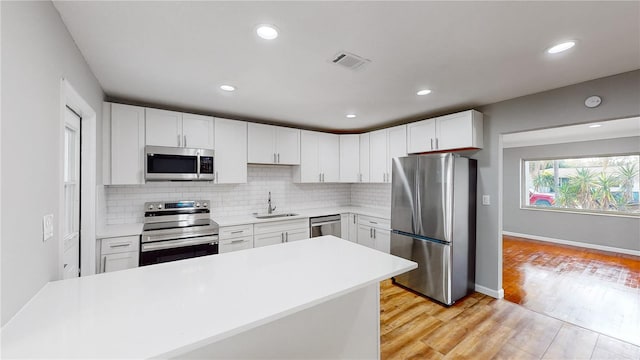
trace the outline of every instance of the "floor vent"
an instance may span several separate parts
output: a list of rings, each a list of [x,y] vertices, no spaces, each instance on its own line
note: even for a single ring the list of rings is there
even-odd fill
[[[340,65],[349,69],[353,70],[357,70],[362,68],[362,67],[370,62],[370,60],[366,59],[354,54],[342,51],[338,53],[332,58],[331,62],[335,64]]]

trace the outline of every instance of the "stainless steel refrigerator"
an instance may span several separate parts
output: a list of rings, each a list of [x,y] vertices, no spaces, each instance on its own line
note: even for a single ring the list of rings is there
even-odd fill
[[[418,268],[393,278],[394,282],[449,306],[475,289],[476,188],[477,164],[475,160],[450,154],[434,154],[396,158],[392,159],[391,254],[418,262]]]

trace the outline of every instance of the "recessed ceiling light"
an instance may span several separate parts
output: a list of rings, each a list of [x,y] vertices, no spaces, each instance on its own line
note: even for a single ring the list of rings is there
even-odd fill
[[[576,45],[575,41],[568,41],[553,46],[548,49],[547,48],[547,53],[552,54],[559,53],[568,50]]]
[[[588,126],[590,127],[588,128],[597,128],[603,126],[600,124],[593,124]]]
[[[225,84],[220,86],[220,89],[224,91],[231,92],[235,91],[237,89],[234,86]]]
[[[259,25],[256,30],[257,35],[261,38],[267,40],[272,40],[278,37],[278,31],[276,27],[272,25],[264,24],[263,25]]]
[[[431,93],[432,91],[429,89],[421,89],[423,90],[419,90],[416,94],[420,96],[426,95]]]
[[[356,114],[347,114],[346,117],[349,118],[356,118]]]

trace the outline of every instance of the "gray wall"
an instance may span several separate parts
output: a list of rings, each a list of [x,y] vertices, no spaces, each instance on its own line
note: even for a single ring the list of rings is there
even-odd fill
[[[501,202],[500,183],[502,178],[499,165],[502,155],[499,149],[499,139],[502,134],[574,124],[628,117],[640,115],[640,71],[635,71],[590,81],[566,87],[496,103],[478,108],[484,115],[484,149],[473,155],[478,161],[479,172],[478,177],[478,204],[481,204],[481,196],[485,194],[490,195],[492,200],[489,206],[478,205],[477,221],[477,256],[476,279],[477,284],[498,291],[501,287],[501,271],[500,264],[502,223],[499,208]],[[604,100],[599,107],[591,109],[584,107],[584,100],[590,95],[599,95]]]
[[[57,233],[60,226],[60,193],[62,186],[60,181],[62,140],[61,135],[61,80],[64,76],[98,114],[97,127],[101,129],[102,90],[68,32],[52,2],[9,2],[1,1],[2,88],[1,171],[3,175],[1,186],[2,197],[1,260],[1,321],[3,325],[38,291],[48,282],[58,278],[59,239]],[[54,238],[42,242],[42,216],[50,213],[54,214]],[[99,150],[101,136],[97,136]]]
[[[576,214],[552,211],[541,211],[520,209],[521,159],[541,159],[557,157],[574,157],[594,155],[608,155],[640,152],[640,137],[627,137],[625,138],[547,145],[510,148],[504,150],[503,169],[503,200],[503,229],[507,231],[606,246],[632,250],[640,250],[640,218],[635,218],[586,214]]]

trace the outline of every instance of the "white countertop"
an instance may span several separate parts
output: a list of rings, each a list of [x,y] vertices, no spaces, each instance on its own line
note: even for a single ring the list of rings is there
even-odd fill
[[[134,223],[131,224],[107,225],[99,229],[96,233],[96,238],[99,239],[117,237],[130,236],[139,235],[142,233],[143,223]]]
[[[331,236],[323,237],[192,259],[49,283],[2,328],[2,357],[91,358],[139,358],[175,356],[259,326],[415,268],[416,263]]]

